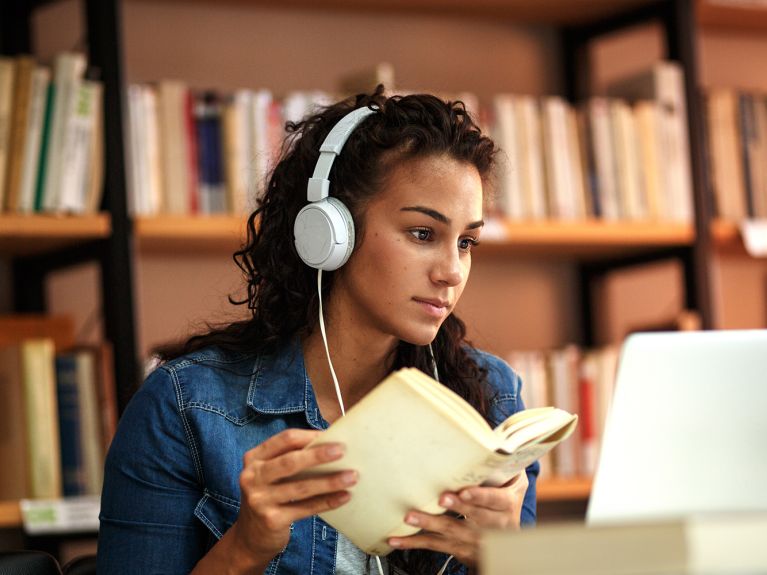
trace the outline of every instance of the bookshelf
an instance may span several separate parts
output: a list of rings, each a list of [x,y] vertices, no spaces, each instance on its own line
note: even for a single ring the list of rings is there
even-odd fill
[[[0,501],[0,529],[16,528],[20,527],[22,523],[20,505],[18,501]]]
[[[111,229],[109,213],[101,213],[90,216],[31,215],[0,214],[0,254],[9,254],[17,257],[48,252],[68,247],[91,240],[99,240],[109,237]]]
[[[589,477],[576,477],[574,478],[549,478],[540,480],[537,485],[537,491],[538,501],[543,503],[577,500],[588,500],[592,481]],[[0,529],[19,528],[23,525],[19,501],[0,501]]]
[[[225,216],[188,218],[161,217],[132,219],[127,216],[122,116],[125,66],[123,54],[121,4],[116,0],[84,0],[91,62],[105,71],[106,149],[107,178],[104,214],[63,223],[52,223],[39,216],[26,221],[10,216],[0,216],[0,253],[23,259],[29,255],[42,255],[91,240],[100,240],[105,248],[103,291],[105,298],[105,323],[109,338],[121,344],[116,349],[115,377],[122,408],[127,402],[126,393],[139,376],[132,285],[135,254],[163,254],[229,253],[242,236],[243,218]],[[314,2],[295,0],[287,4],[296,9],[329,13],[338,10],[465,15],[500,18],[505,21],[544,24],[562,32],[565,90],[571,99],[577,99],[577,85],[585,67],[578,53],[589,39],[661,15],[667,25],[670,54],[688,64],[694,60],[689,33],[691,2],[684,1],[653,2],[634,0],[618,3],[607,0],[586,3],[485,0],[469,5],[460,1],[415,0],[367,0],[360,2],[345,0]],[[484,239],[477,257],[545,257],[620,265],[667,254],[669,250],[684,251],[689,261],[690,307],[701,308],[705,326],[709,301],[705,277],[709,234],[715,246],[733,233],[717,223],[709,232],[708,213],[699,207],[695,225],[590,222],[501,223],[506,239]],[[591,483],[589,478],[553,479],[542,480],[538,487],[541,501],[587,500]],[[13,502],[0,506],[0,519],[13,520]],[[700,127],[696,109],[691,106],[690,119],[692,133]],[[696,181],[696,205],[702,204],[703,184],[698,175]],[[700,175],[702,154],[693,149],[693,164]],[[42,301],[18,306],[20,312],[43,306]],[[265,6],[283,4],[272,0],[260,0],[253,4]],[[228,3],[246,7],[251,4],[232,0]],[[15,42],[30,43],[23,33]],[[189,5],[204,3],[188,0]]]
[[[677,248],[693,245],[696,233],[691,225],[685,224],[646,222],[610,222],[594,221],[565,222],[553,221],[524,223],[509,221],[498,222],[497,233],[489,233],[475,253],[480,258],[485,255],[536,256],[555,258],[576,258],[589,259],[609,257],[618,258],[662,248]],[[215,216],[193,217],[159,216],[135,218],[134,231],[141,252],[153,252],[193,253],[203,251],[228,253],[237,247],[244,236],[245,218],[236,216]]]

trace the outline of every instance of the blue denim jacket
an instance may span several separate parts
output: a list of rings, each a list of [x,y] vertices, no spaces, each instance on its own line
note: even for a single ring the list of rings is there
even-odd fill
[[[107,457],[101,505],[98,569],[101,574],[136,573],[187,574],[237,519],[240,500],[239,478],[244,452],[286,428],[327,428],[304,368],[301,346],[296,342],[275,355],[261,356],[234,354],[210,347],[156,368],[133,397],[121,419]],[[270,575],[334,575],[337,532],[317,516],[293,523],[288,546],[272,560],[266,572]],[[474,358],[489,370],[489,381],[497,392],[493,398],[491,418],[496,423],[522,408],[519,378],[502,360],[478,350]],[[535,483],[538,470],[537,463],[528,468],[529,487],[524,502],[522,524],[535,523]]]

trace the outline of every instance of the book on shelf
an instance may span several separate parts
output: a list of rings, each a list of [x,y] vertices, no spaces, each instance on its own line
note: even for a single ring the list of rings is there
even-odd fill
[[[362,93],[372,93],[380,83],[385,89],[385,93],[390,95],[396,93],[395,86],[395,72],[394,67],[391,63],[385,62],[380,62],[375,65],[350,72],[341,76],[338,83],[340,94],[347,96],[353,96]]]
[[[567,479],[594,475],[603,429],[612,396],[618,357],[618,348],[613,346],[597,349],[583,350],[571,344],[560,349],[515,351],[506,356],[507,361],[522,379],[522,400],[527,408],[535,408],[552,404],[577,415],[579,419],[578,429],[554,451],[542,457],[539,479],[554,477]]]
[[[13,59],[5,57],[0,57],[0,209],[6,203],[5,196],[7,195],[6,174],[8,170],[11,131],[12,121],[11,117],[12,109],[14,70]]]
[[[16,462],[10,473],[3,474],[3,489],[8,489],[8,493],[2,493],[2,499],[14,499],[23,496],[37,498],[54,498],[62,496],[61,466],[56,385],[54,342],[49,338],[27,340],[0,348],[0,377],[3,381],[0,390],[10,395],[0,403],[5,413],[0,418],[9,426],[8,434],[2,434],[4,456],[16,455],[16,459],[5,460]]]
[[[0,454],[15,465],[0,478],[0,499],[38,498],[98,494],[101,488],[104,458],[116,428],[117,410],[114,385],[111,346],[107,343],[74,347],[73,320],[68,316],[17,315],[0,317],[0,428]]]
[[[672,61],[660,61],[647,70],[611,83],[607,88],[608,95],[615,98],[623,98],[632,103],[643,100],[653,100],[658,103],[662,120],[659,124],[663,156],[667,160],[663,164],[663,180],[668,202],[668,216],[672,221],[691,222],[693,217],[692,200],[692,182],[689,137],[684,73],[680,64]]]
[[[767,514],[756,513],[690,516],[684,518],[602,526],[589,526],[571,524],[542,526],[520,532],[489,530],[483,533],[480,545],[480,564],[482,575],[506,575],[511,572],[521,575],[657,575],[665,574],[720,575],[767,573],[767,551],[764,544],[764,535],[767,531]]]
[[[38,65],[34,57],[25,55],[1,59],[0,70],[0,211],[27,213],[38,211],[77,213],[94,213],[99,209],[103,192],[103,91],[101,82],[85,77],[86,64],[84,56],[76,53],[60,53],[53,62],[53,82],[50,67]]]
[[[323,519],[341,532],[366,553],[384,555],[392,550],[386,542],[389,537],[415,534],[419,529],[403,523],[406,514],[411,508],[430,513],[445,512],[437,503],[442,493],[473,485],[502,485],[569,436],[577,425],[577,416],[552,407],[527,410],[514,414],[494,429],[462,398],[416,368],[406,368],[393,373],[333,424],[308,447],[338,441],[346,446],[342,460],[314,467],[309,475],[348,469],[359,471],[359,482],[350,489],[353,498],[342,507],[320,514]],[[390,481],[393,470],[398,474],[398,481]]]
[[[706,118],[709,165],[709,177],[714,197],[714,203],[717,216],[728,221],[739,221],[745,218],[747,214],[741,147],[740,132],[738,118],[738,99],[735,91],[727,89],[712,89],[704,97],[703,107]]]

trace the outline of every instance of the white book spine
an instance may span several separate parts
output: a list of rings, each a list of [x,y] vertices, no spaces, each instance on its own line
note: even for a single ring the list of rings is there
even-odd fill
[[[147,186],[147,212],[153,216],[163,212],[163,199],[164,195],[162,173],[160,128],[158,119],[157,102],[157,94],[153,86],[144,86],[141,93],[142,107],[143,112],[141,126],[146,153],[144,155],[146,188]]]
[[[95,115],[96,106],[94,101],[98,94],[98,89],[94,87],[94,83],[89,81],[82,81],[74,94],[72,113],[69,117],[61,162],[61,175],[59,205],[59,210],[74,213],[83,213],[85,209],[86,198],[85,193],[93,133],[95,126]]]
[[[30,101],[30,109],[27,121],[27,133],[25,141],[24,161],[22,167],[19,201],[18,207],[20,212],[29,213],[34,211],[36,185],[41,158],[40,151],[47,93],[50,80],[50,70],[45,67],[38,67],[32,74],[32,91]]]
[[[546,180],[544,168],[543,140],[541,124],[541,115],[539,103],[533,97],[521,97],[520,101],[527,151],[525,159],[526,167],[523,172],[529,177],[525,189],[529,187],[528,200],[528,215],[535,220],[541,220],[547,218],[546,193]]]
[[[524,201],[521,184],[521,173],[519,132],[514,111],[514,97],[509,95],[497,95],[494,102],[499,141],[505,154],[506,163],[503,167],[501,202],[501,207],[505,215],[513,220],[519,220],[525,218]]]
[[[54,78],[55,96],[53,101],[52,118],[50,129],[49,143],[45,160],[46,166],[42,205],[43,209],[47,211],[56,211],[60,210],[62,172],[65,168],[63,162],[70,120],[74,112],[80,85],[86,64],[84,56],[80,54],[68,53],[63,53],[57,56],[54,68]]]

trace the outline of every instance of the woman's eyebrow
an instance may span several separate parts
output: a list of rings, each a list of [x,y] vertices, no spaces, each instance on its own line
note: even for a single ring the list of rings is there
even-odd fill
[[[437,211],[423,206],[412,206],[401,208],[401,211],[412,211],[419,212],[431,217],[436,220],[444,224],[449,224],[452,222],[449,218]]]
[[[410,206],[401,208],[401,211],[413,211],[422,213],[444,224],[449,225],[451,222],[450,218],[433,209],[422,206]],[[484,220],[478,220],[467,225],[465,229],[476,229],[484,226]]]

